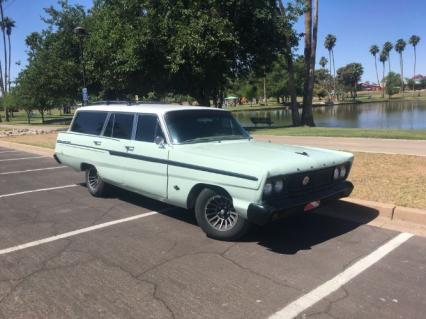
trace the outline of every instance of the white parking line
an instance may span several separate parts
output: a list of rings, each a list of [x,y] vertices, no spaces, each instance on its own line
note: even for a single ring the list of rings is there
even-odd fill
[[[54,236],[30,242],[23,244],[0,250],[0,255],[2,255],[33,247],[48,243],[62,239],[64,239],[75,236],[81,234],[96,230],[109,227],[115,225],[131,221],[154,215],[160,213],[155,211],[144,213],[126,218],[116,220],[96,225],[76,230],[68,232]]]
[[[57,187],[45,188],[33,190],[19,192],[7,194],[0,195],[0,199],[3,198],[10,197],[27,194],[32,193],[48,191],[62,189],[76,187],[81,185],[78,184],[72,184],[68,185],[60,186]]]
[[[52,167],[36,169],[31,169],[19,171],[13,171],[0,173],[0,175],[5,175],[18,174],[22,173],[35,172],[47,170],[52,170],[66,168],[66,166],[55,166],[57,167]]]
[[[354,278],[373,265],[413,236],[413,234],[407,233],[401,233],[383,245],[336,276],[288,305],[268,318],[271,319],[275,319],[294,318],[302,312],[337,290]]]
[[[19,158],[5,159],[1,159],[0,162],[13,161],[26,160],[30,159],[34,159],[47,158],[46,156],[38,156],[34,157],[27,157]]]
[[[11,153],[18,153],[22,151],[0,151],[0,154]]]

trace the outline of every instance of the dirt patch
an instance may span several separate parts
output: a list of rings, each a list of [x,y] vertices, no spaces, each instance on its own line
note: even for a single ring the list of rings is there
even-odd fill
[[[402,155],[395,155],[364,153],[355,153],[355,159],[349,179],[354,183],[355,187],[351,197],[393,204],[401,206],[420,208],[426,208],[426,189],[425,185],[426,175],[426,157]]]
[[[6,137],[0,138],[0,141],[7,141],[11,142],[24,144],[53,149],[55,148],[57,133],[47,133],[49,134],[35,135],[28,135],[16,136]]]

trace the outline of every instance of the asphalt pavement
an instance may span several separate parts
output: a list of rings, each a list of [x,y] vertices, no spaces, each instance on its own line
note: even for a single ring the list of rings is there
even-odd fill
[[[426,238],[323,215],[321,211],[339,208],[344,216],[346,206],[326,206],[314,211],[293,216],[253,230],[246,238],[237,242],[223,242],[210,239],[199,229],[192,213],[126,191],[116,190],[107,198],[94,198],[86,191],[83,174],[57,164],[51,158],[0,147],[0,318],[270,318],[423,318],[426,311]]]

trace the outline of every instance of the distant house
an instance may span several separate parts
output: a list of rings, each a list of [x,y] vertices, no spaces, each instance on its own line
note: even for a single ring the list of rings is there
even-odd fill
[[[360,90],[363,91],[379,91],[381,88],[381,86],[375,83],[374,83],[367,81],[366,82],[360,83],[359,86]]]
[[[419,75],[415,75],[413,78],[412,76],[412,80],[414,80],[416,85],[420,85],[422,80],[426,80],[426,76],[424,76],[420,74],[417,74]]]

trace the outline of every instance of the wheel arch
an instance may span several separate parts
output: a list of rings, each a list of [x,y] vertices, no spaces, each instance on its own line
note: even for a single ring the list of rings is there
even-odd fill
[[[84,162],[80,164],[80,169],[81,171],[85,171],[89,168],[91,167],[95,167],[94,165]]]
[[[211,184],[203,183],[199,183],[195,185],[194,185],[190,191],[187,198],[187,208],[190,209],[194,209],[196,200],[198,196],[201,192],[203,189],[208,188],[218,191],[225,194],[230,197],[232,202],[232,197],[227,190],[220,186]]]

